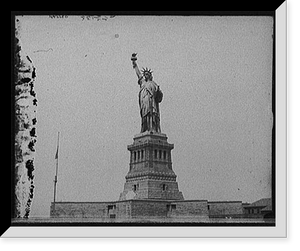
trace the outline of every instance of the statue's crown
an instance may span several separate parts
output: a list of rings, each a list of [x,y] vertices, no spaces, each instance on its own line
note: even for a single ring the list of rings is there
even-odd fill
[[[142,72],[144,76],[147,72],[148,73],[152,75],[152,72],[150,68],[149,70],[146,66],[146,68],[144,68],[143,67]]]

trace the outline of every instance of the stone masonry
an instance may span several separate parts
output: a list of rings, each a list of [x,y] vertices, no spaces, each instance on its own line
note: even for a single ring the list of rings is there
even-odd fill
[[[135,135],[133,144],[132,144],[127,147],[130,152],[130,158],[129,171],[125,178],[126,180],[123,191],[120,195],[120,200],[138,199],[173,200],[184,200],[182,193],[179,191],[176,177],[177,177],[172,168],[171,151],[174,147],[174,145],[168,143],[166,134],[146,131],[146,132],[136,135]]]
[[[62,218],[92,219],[95,221],[114,222],[135,221],[151,221],[172,222],[189,220],[190,221],[208,221],[208,209],[206,200],[177,201],[157,200],[142,200],[136,199],[134,200],[129,200],[109,202],[60,202],[52,203],[51,208],[51,217]]]

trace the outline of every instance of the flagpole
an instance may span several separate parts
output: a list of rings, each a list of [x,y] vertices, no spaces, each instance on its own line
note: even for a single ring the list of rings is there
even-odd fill
[[[58,159],[59,143],[59,133],[58,131],[57,147],[56,156],[55,154],[56,164],[56,169],[54,181],[54,190],[53,205],[53,210],[55,210],[56,194],[57,179],[58,173]]]

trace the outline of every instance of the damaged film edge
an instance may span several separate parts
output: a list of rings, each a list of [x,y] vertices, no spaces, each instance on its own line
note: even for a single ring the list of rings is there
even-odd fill
[[[37,121],[36,116],[36,111],[37,103],[36,94],[34,90],[34,84],[36,76],[35,68],[29,56],[25,55],[24,54],[21,47],[20,38],[18,31],[20,29],[17,17],[16,17],[14,64],[15,72],[14,76],[15,106],[15,161],[14,171],[15,175],[14,179],[15,191],[14,197],[15,199],[15,208],[13,214],[14,218],[28,218],[34,194],[34,169],[35,145],[37,136],[36,133],[36,125]]]

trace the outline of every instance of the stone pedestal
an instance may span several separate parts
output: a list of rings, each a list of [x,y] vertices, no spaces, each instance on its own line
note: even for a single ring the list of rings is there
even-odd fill
[[[130,152],[130,158],[129,171],[126,176],[126,180],[123,191],[120,195],[119,201],[136,199],[175,200],[184,200],[182,193],[178,190],[178,184],[176,180],[176,175],[172,169],[171,151],[174,147],[174,145],[168,143],[166,134],[146,131],[146,132],[135,135],[133,144],[129,145],[127,147]]]

